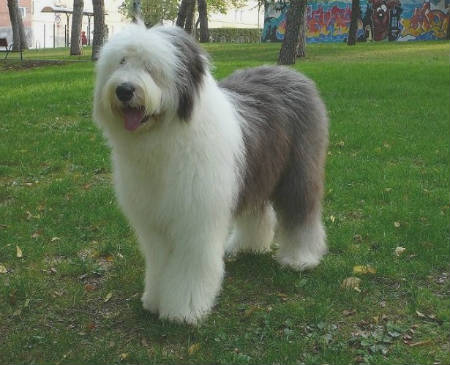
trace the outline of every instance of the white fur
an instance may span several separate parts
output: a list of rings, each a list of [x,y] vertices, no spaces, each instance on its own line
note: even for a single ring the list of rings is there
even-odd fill
[[[144,308],[159,314],[161,318],[195,323],[209,312],[220,289],[224,271],[223,256],[241,181],[241,175],[245,160],[242,129],[232,104],[208,71],[196,101],[192,116],[188,123],[179,120],[176,114],[177,102],[175,85],[178,63],[174,48],[159,27],[146,32],[140,26],[132,25],[104,47],[98,62],[94,109],[94,119],[103,130],[112,148],[112,157],[114,184],[120,206],[136,232],[146,262],[145,287],[142,299]],[[270,249],[275,223],[275,212],[268,205],[262,214],[246,213],[238,218],[233,240],[236,249],[266,251]],[[130,81],[138,86],[133,103],[145,106],[148,113],[155,116],[133,132],[125,130],[118,111],[119,105],[114,91],[118,84]],[[301,269],[316,265],[323,252],[315,252],[306,242],[301,249],[287,248],[280,253],[280,262]],[[323,229],[317,225],[310,229],[306,228],[288,240],[321,240]],[[297,256],[306,252],[306,257],[300,260]],[[291,263],[288,257],[290,253],[294,253]],[[120,63],[125,56],[126,63]]]

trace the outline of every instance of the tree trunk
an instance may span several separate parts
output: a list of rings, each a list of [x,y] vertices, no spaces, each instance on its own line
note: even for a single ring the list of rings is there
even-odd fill
[[[189,0],[188,6],[187,7],[185,23],[184,28],[187,33],[192,34],[193,30],[194,23],[195,5],[195,0]]]
[[[80,41],[82,25],[84,2],[83,0],[74,0],[73,3],[72,29],[71,34],[71,38],[70,55],[80,55],[81,53]]]
[[[449,22],[447,24],[447,40],[450,40],[450,19],[449,17]],[[449,12],[447,12],[450,18],[450,4],[448,8],[447,7],[448,11]]]
[[[299,57],[306,57],[306,46],[307,26],[307,17],[306,6],[307,4],[305,0],[305,6],[304,13],[299,29],[299,37],[296,52],[297,59]]]
[[[105,26],[104,11],[104,0],[92,0],[94,16],[94,30],[92,52],[92,60],[97,60],[99,51],[103,43],[104,39]]]
[[[177,17],[176,24],[178,26],[184,28],[186,17],[187,12],[188,4],[191,0],[182,0],[180,5]]]
[[[360,16],[360,0],[352,0],[352,4],[351,19],[349,31],[348,36],[347,45],[355,45],[356,43],[357,33],[358,27],[358,23]]]
[[[278,63],[282,65],[286,65],[295,64],[296,58],[296,50],[299,38],[299,34],[300,26],[304,17],[304,14],[306,7],[307,0],[292,0],[288,9],[286,17],[286,30],[285,35],[280,52],[279,57]]]
[[[207,5],[206,0],[197,0],[198,2],[198,9],[200,25],[200,42],[202,43],[209,42],[209,33],[208,24],[207,9]]]
[[[23,50],[28,48],[24,27],[21,15],[18,4],[18,0],[7,0],[8,7],[10,19],[13,35],[13,51],[18,51]]]

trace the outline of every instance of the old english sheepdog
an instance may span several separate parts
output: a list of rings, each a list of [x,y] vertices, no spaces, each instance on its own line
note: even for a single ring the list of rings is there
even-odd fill
[[[321,212],[325,159],[328,140],[328,123],[325,107],[312,81],[288,67],[266,66],[240,70],[218,83],[211,75],[208,54],[181,28],[162,26],[146,29],[143,25],[132,24],[105,44],[98,60],[94,107],[94,118],[111,146],[114,184],[119,204],[135,231],[145,260],[145,287],[142,299],[144,308],[164,318],[195,324],[210,311],[220,290],[224,271],[224,250],[263,252],[270,250],[276,223],[279,248],[275,255],[280,264],[298,271],[316,267],[327,250]]]

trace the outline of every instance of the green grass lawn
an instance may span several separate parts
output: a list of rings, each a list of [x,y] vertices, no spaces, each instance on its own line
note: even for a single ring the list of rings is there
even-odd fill
[[[343,44],[308,45],[308,56],[294,67],[315,80],[329,110],[331,124],[324,212],[330,251],[320,266],[311,272],[299,273],[280,268],[270,256],[243,255],[227,260],[223,289],[211,316],[198,328],[164,322],[142,310],[140,297],[143,287],[143,263],[134,236],[117,206],[111,184],[109,151],[91,119],[94,70],[87,51],[80,62],[52,65],[36,63],[22,68],[13,54],[8,62],[0,65],[0,364],[228,363],[239,364],[449,364],[450,321],[449,248],[449,42],[359,44],[351,49]],[[280,44],[244,45],[207,44],[215,65],[215,75],[220,79],[237,68],[275,63]],[[25,59],[69,59],[65,49],[41,52],[25,51]],[[360,277],[359,289],[342,288],[344,278]],[[352,273],[356,265],[370,265],[376,273]],[[397,247],[406,248],[398,257],[394,252]]]

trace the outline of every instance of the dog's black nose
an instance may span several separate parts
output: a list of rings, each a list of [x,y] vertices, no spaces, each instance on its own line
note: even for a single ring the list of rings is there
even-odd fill
[[[127,102],[130,101],[133,96],[135,90],[134,86],[129,83],[123,83],[116,87],[116,94],[119,100],[123,102]]]

